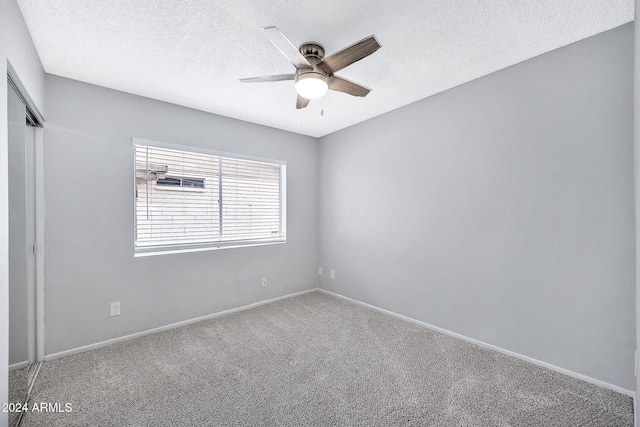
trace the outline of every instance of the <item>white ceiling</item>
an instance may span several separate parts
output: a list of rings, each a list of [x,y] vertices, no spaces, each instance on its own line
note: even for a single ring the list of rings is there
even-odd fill
[[[18,0],[46,72],[102,86],[294,132],[319,137],[365,120],[503,68],[631,21],[634,15],[634,0],[340,0]],[[295,110],[296,93],[292,81],[247,84],[239,82],[238,78],[294,72],[294,68],[266,38],[259,27],[275,25],[297,45],[306,41],[317,41],[324,45],[328,55],[374,33],[383,47],[372,55],[337,74],[373,89],[366,98],[358,98],[331,91],[321,100],[313,100],[306,110]]]

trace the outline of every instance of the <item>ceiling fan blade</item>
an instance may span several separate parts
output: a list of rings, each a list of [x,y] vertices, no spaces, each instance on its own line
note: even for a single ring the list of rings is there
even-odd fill
[[[332,90],[346,93],[354,96],[365,97],[371,90],[371,89],[348,80],[334,75],[328,78],[328,88]]]
[[[379,49],[381,46],[373,34],[372,35],[347,47],[342,50],[331,55],[316,65],[326,73],[330,75],[370,55]]]
[[[305,98],[301,97],[303,96],[297,95],[296,109],[299,109],[306,108],[310,101],[310,99]]]
[[[312,65],[307,60],[300,52],[298,48],[275,26],[262,27],[262,29],[265,34],[281,53],[298,69],[313,69]]]
[[[295,74],[283,74],[281,75],[273,75],[256,77],[248,78],[243,78],[239,80],[244,83],[265,82],[270,82],[290,80],[295,80]]]

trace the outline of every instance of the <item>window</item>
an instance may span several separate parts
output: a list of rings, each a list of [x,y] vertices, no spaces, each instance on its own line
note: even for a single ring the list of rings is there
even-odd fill
[[[164,178],[158,178],[157,183],[157,188],[167,189],[168,188],[178,188],[182,190],[187,189],[200,189],[204,190],[204,179],[197,178],[181,177],[168,177]]]
[[[137,255],[174,251],[198,250],[223,247],[286,242],[286,162],[251,158],[229,154],[134,139],[135,157],[135,251]]]

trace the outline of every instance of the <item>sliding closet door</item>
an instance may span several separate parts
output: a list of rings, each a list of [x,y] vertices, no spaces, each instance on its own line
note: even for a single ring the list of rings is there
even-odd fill
[[[9,401],[14,404],[24,404],[28,398],[28,392],[35,379],[39,365],[36,363],[36,291],[35,287],[36,275],[35,243],[36,239],[35,158],[35,126],[38,122],[25,100],[14,87],[13,80],[9,80],[8,95],[8,145],[9,225]],[[20,421],[20,412],[9,412],[9,426],[16,426]]]
[[[28,270],[27,235],[26,156],[25,150],[26,132],[26,106],[10,86],[8,92],[8,144],[9,206],[9,333],[9,368],[26,367],[29,361],[29,334],[28,283],[29,275]]]

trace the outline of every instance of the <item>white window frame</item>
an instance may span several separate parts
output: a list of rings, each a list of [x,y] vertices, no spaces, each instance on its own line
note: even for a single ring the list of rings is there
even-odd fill
[[[188,146],[137,138],[132,138],[133,166],[133,197],[134,257],[157,255],[222,249],[286,243],[286,161],[282,160],[250,156],[242,154],[217,151],[194,146]],[[271,238],[232,240],[218,240],[220,239],[180,241],[176,239],[159,243],[150,243],[138,244],[135,229],[137,224],[136,193],[137,186],[136,177],[136,158],[135,149],[137,145],[168,149],[185,152],[196,153],[257,162],[279,165],[281,170],[279,187],[280,195],[279,218],[280,224],[279,236]],[[204,190],[192,188],[171,188],[163,186],[162,190],[191,192]]]

